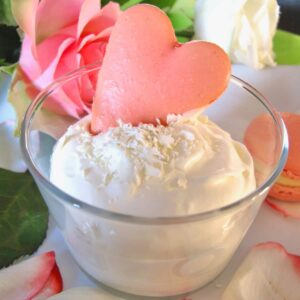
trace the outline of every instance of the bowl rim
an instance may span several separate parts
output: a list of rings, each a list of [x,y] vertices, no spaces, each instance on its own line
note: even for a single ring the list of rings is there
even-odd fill
[[[40,92],[27,108],[22,124],[21,133],[21,148],[24,159],[30,172],[33,176],[35,180],[39,182],[53,193],[63,202],[77,209],[81,209],[99,217],[106,219],[129,223],[148,225],[168,225],[189,223],[213,217],[219,214],[224,213],[240,206],[247,202],[255,201],[259,195],[263,195],[268,188],[272,185],[280,174],[286,162],[288,153],[288,137],[286,128],[280,113],[274,108],[273,104],[264,97],[259,91],[243,80],[231,74],[230,82],[242,88],[251,94],[264,105],[272,117],[278,131],[282,140],[279,159],[270,176],[258,187],[250,193],[229,204],[202,212],[189,215],[166,217],[146,217],[110,211],[87,203],[76,198],[64,192],[49,181],[37,168],[28,150],[28,130],[35,113],[45,99],[57,88],[69,81],[88,73],[99,70],[102,64],[96,63],[84,66],[62,76],[53,82]]]

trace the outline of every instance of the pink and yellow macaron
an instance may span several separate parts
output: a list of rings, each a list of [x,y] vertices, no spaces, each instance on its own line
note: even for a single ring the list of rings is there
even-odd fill
[[[288,132],[289,140],[289,152],[287,162],[285,166],[283,171],[276,182],[272,188],[270,192],[270,196],[279,200],[286,201],[296,201],[300,202],[300,115],[291,113],[281,113],[286,126]]]
[[[289,138],[289,152],[287,161],[284,169],[270,191],[266,202],[272,207],[280,211],[285,215],[300,218],[300,134],[300,115],[292,113],[284,112],[282,116],[286,126]],[[266,115],[261,115],[252,121],[246,132],[244,142],[253,156],[258,172],[258,177],[261,176],[261,172],[271,164],[269,153],[269,151],[277,151],[275,143],[273,145],[270,141],[274,130],[271,119]]]

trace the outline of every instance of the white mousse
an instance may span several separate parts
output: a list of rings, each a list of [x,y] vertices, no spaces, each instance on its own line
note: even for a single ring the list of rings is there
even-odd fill
[[[255,189],[255,179],[253,169],[253,161],[245,146],[233,140],[228,133],[199,113],[195,113],[191,115],[179,116],[169,115],[168,120],[168,126],[144,124],[134,127],[129,124],[120,123],[118,127],[110,129],[105,133],[94,136],[89,133],[88,128],[90,117],[86,117],[68,129],[58,142],[53,153],[51,165],[51,181],[61,189],[71,195],[90,204],[106,209],[122,213],[149,217],[189,215],[217,208],[233,202],[249,193]]]

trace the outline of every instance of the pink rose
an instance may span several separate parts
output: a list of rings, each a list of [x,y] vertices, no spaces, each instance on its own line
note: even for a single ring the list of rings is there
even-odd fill
[[[111,2],[100,9],[100,0],[41,0],[27,0],[25,7],[19,6],[12,9],[19,25],[25,33],[20,56],[19,65],[11,90],[15,89],[14,84],[20,80],[25,83],[27,96],[29,93],[31,98],[59,77],[81,66],[102,61],[105,54],[105,50],[113,27],[120,13],[119,4]],[[92,103],[91,90],[93,91],[96,85],[95,78],[90,77],[76,85],[72,83],[65,85],[47,105],[47,109],[59,114],[78,118],[90,112]],[[12,99],[12,103],[16,107],[18,99]],[[19,95],[12,93],[12,98]]]

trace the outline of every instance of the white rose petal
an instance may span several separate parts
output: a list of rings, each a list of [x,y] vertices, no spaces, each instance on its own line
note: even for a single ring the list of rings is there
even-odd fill
[[[222,47],[229,55],[232,61],[236,63],[241,63],[260,69],[267,65],[274,66],[273,39],[277,27],[279,16],[279,7],[276,0],[197,0],[196,6],[195,25],[195,37],[199,39],[211,41]]]
[[[27,168],[22,156],[20,146],[20,139],[14,135],[15,125],[15,114],[11,105],[7,99],[7,93],[11,77],[0,73],[0,132],[0,168],[8,169],[8,170],[16,172],[26,172]]]
[[[15,120],[16,116],[14,110],[12,106],[9,102],[7,98],[8,89],[11,81],[11,77],[8,75],[0,72],[0,123],[1,123],[7,120]]]
[[[7,121],[0,124],[0,168],[8,169],[8,170],[16,172],[25,172],[27,168],[25,163],[23,159],[20,147],[20,139],[14,135],[14,130],[15,128],[14,121]]]

